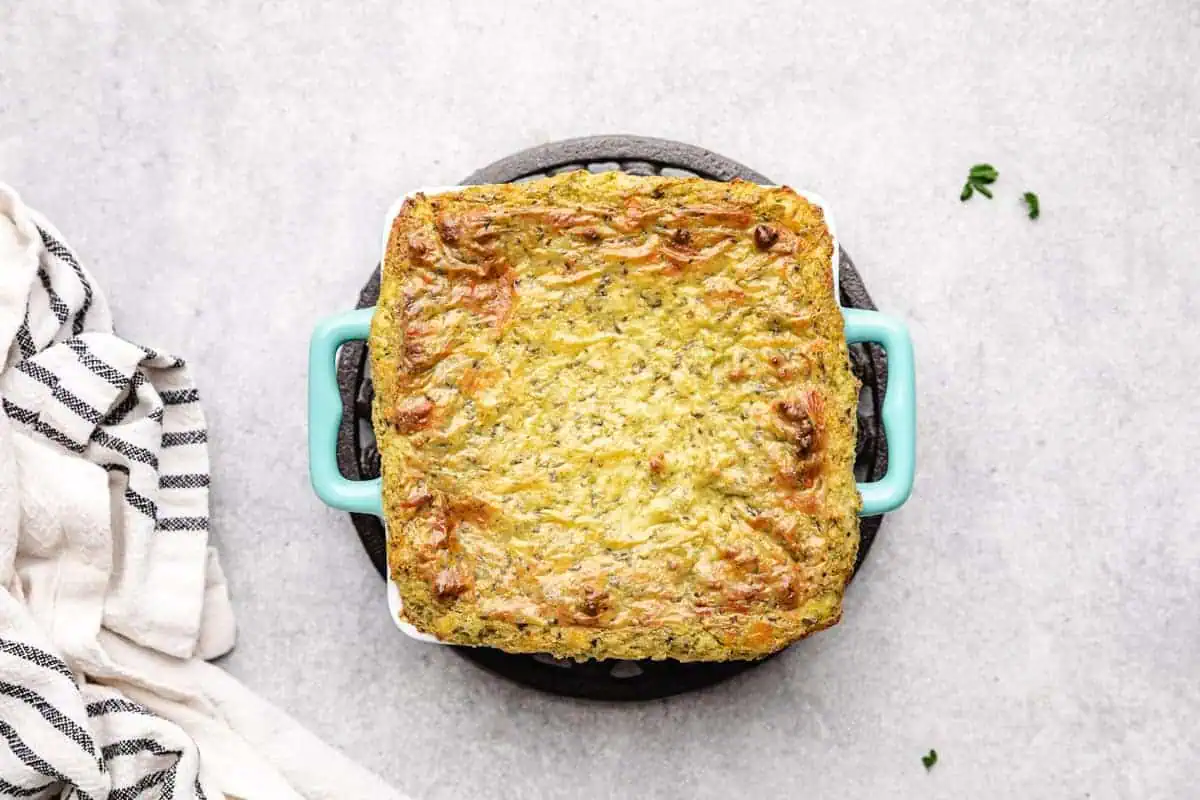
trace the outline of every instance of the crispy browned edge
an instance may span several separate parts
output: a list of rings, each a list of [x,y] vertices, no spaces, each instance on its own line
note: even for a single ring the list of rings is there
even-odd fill
[[[761,658],[841,620],[841,593],[823,614],[794,616],[788,629],[769,625],[770,635],[752,634],[754,614],[747,614],[739,636],[719,637],[699,620],[657,624],[653,627],[630,626],[612,629],[551,623],[541,626],[475,618],[475,624],[460,625],[451,632],[438,631],[439,639],[452,644],[496,647],[509,652],[548,653],[569,658],[674,659],[682,661],[714,661]],[[374,425],[383,464],[383,487],[385,518],[395,518],[395,512],[408,496],[399,474],[389,474],[387,463],[392,439],[400,435],[384,420],[383,413],[396,399],[397,353],[403,338],[393,311],[398,301],[398,279],[409,262],[405,234],[415,229],[414,208],[428,200],[421,193],[405,202],[393,222],[384,259],[380,297],[372,327],[370,345],[375,386]],[[389,574],[404,601],[403,619],[430,633],[433,620],[441,614],[426,582],[408,575],[407,565],[401,560],[402,548],[394,547],[389,533]],[[545,188],[554,181],[572,179],[572,174],[523,184],[488,185],[461,190],[462,194],[499,203],[528,202],[535,198],[545,199]],[[818,319],[828,336],[838,342],[849,369],[841,314],[832,295],[833,273],[828,269],[821,296]],[[846,470],[852,468],[855,433],[855,416],[833,413],[829,442],[839,442]],[[684,183],[696,186],[700,199],[719,204],[727,185],[698,179],[642,178],[648,200],[653,186]],[[848,549],[837,559],[848,582],[858,542],[857,515],[853,516],[853,531],[847,531]],[[463,597],[455,602],[459,618],[470,617],[470,599]],[[832,261],[832,236],[826,229]],[[819,206],[812,209],[823,219]],[[774,190],[793,191],[785,186]]]

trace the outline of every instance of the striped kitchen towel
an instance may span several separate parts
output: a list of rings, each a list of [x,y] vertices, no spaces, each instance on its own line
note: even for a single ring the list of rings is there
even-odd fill
[[[199,399],[182,359],[117,337],[104,298],[59,233],[0,183],[0,345],[7,348],[0,377],[0,797],[120,800],[135,798],[399,798],[393,791],[208,662],[234,646],[234,621],[217,555],[209,545],[207,433]]]

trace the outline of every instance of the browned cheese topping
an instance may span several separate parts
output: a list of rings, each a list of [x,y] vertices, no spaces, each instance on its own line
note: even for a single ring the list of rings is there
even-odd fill
[[[788,189],[676,179],[574,173],[519,185],[478,187],[409,201],[396,219],[389,242],[371,344],[376,390],[375,425],[382,455],[392,577],[400,588],[408,621],[448,641],[564,655],[714,659],[759,657],[836,620],[857,547],[857,499],[852,472],[858,383],[851,374],[830,272],[834,244],[819,209]]]

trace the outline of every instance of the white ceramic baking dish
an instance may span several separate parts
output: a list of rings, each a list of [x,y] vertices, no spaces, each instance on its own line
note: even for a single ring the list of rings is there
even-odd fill
[[[310,345],[309,378],[309,430],[310,476],[315,492],[328,505],[349,512],[375,515],[383,519],[380,479],[355,482],[342,477],[336,463],[337,432],[343,415],[336,377],[337,351],[344,342],[368,339],[373,307],[343,313],[323,320],[315,329]],[[876,342],[883,346],[888,355],[888,383],[883,409],[883,419],[888,448],[888,472],[881,480],[857,486],[863,501],[862,517],[892,511],[905,502],[911,490],[915,468],[915,382],[911,341],[902,322],[878,312],[843,308],[847,342]],[[398,589],[389,577],[387,591],[389,612],[399,629],[416,640],[444,645],[434,636],[419,631],[403,618],[403,603]],[[461,186],[419,188],[400,197],[389,208],[382,230],[381,263],[386,251],[393,223],[406,200],[422,192],[425,196],[460,190]],[[831,264],[835,298],[839,297],[838,275],[839,247],[833,215],[822,197],[810,192],[797,192],[822,211],[834,243]]]

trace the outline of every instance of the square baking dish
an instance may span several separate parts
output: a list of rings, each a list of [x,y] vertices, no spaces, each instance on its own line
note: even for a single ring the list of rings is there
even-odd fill
[[[341,476],[335,462],[336,434],[342,411],[335,378],[337,350],[344,342],[367,338],[374,309],[362,309],[327,318],[315,329],[310,350],[309,408],[310,471],[315,492],[330,506],[354,513],[373,514],[383,519],[379,481],[350,481]],[[884,513],[900,506],[910,494],[915,466],[915,390],[911,344],[904,326],[895,319],[876,312],[842,308],[847,343],[876,342],[887,351],[889,382],[883,407],[883,419],[889,450],[888,472],[881,480],[857,486],[862,502],[861,517]],[[404,633],[421,641],[444,644],[440,639],[421,631],[404,619],[402,601],[397,586],[388,579],[388,606],[393,619]],[[831,263],[834,297],[838,298],[838,252],[836,228],[827,204],[814,193],[797,192],[822,212],[833,243]],[[467,187],[427,187],[401,196],[390,208],[384,222],[382,248],[385,253],[394,220],[406,200],[418,194],[431,196]]]

